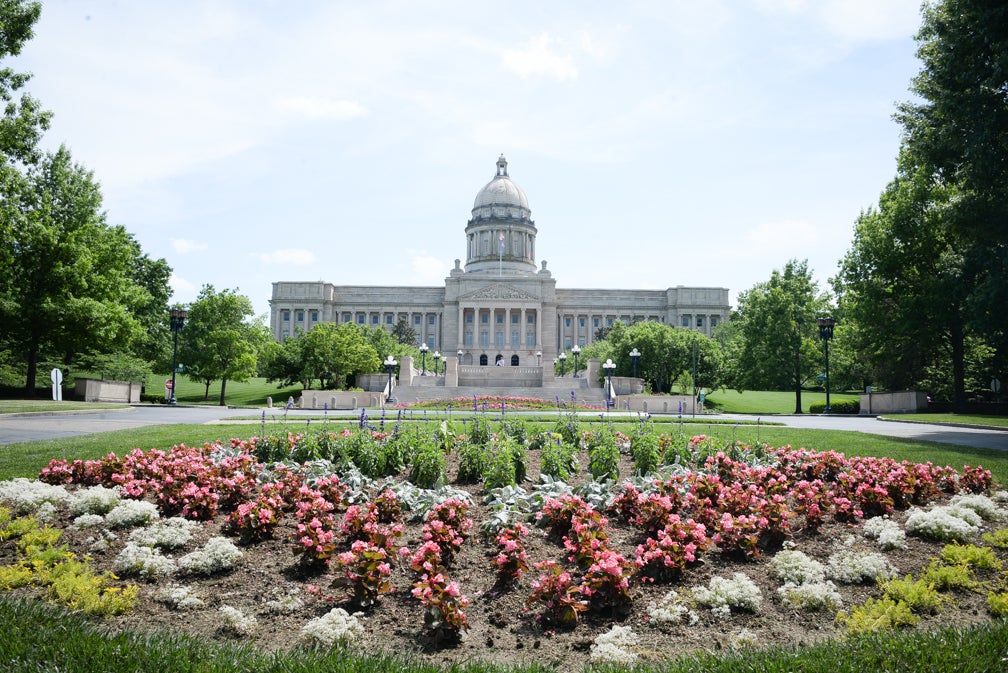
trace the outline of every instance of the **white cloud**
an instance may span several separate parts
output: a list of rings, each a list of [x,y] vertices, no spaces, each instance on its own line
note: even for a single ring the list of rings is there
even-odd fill
[[[204,242],[193,241],[188,239],[172,239],[172,244],[175,251],[180,254],[186,254],[194,252],[201,252],[208,249],[208,244]]]
[[[531,39],[518,49],[510,49],[505,51],[503,57],[503,64],[506,69],[526,78],[532,76],[542,76],[549,77],[561,82],[577,79],[578,69],[573,59],[569,53],[561,53],[555,48],[557,41],[545,33]]]
[[[323,119],[346,120],[366,115],[368,111],[365,107],[356,101],[330,99],[315,97],[298,96],[284,98],[277,101],[277,105],[281,110],[311,119]]]
[[[436,283],[440,284],[448,274],[447,267],[443,261],[428,255],[420,254],[412,257],[410,261],[411,267],[413,271],[413,277],[417,283],[427,284]]]
[[[292,248],[275,250],[267,253],[260,253],[258,256],[261,262],[265,264],[282,264],[300,266],[308,266],[315,263],[316,260],[313,252],[309,250]]]
[[[174,273],[172,273],[169,280],[169,285],[172,289],[172,296],[175,301],[182,301],[195,296],[196,287],[193,283],[181,277]]]

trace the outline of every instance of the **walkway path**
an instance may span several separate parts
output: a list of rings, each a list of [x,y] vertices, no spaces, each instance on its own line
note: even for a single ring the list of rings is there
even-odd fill
[[[249,409],[229,409],[218,407],[170,407],[145,405],[125,409],[95,412],[64,412],[0,415],[0,444],[47,439],[165,424],[201,424],[255,416],[262,411]],[[735,415],[720,415],[703,418],[762,420],[799,428],[856,431],[879,435],[910,438],[1008,451],[1008,431],[954,427],[920,423],[892,422],[864,416],[773,415],[769,416]],[[319,417],[319,412],[292,410],[287,415],[292,420],[305,415]],[[360,412],[331,412],[330,417],[356,417]],[[267,418],[283,415],[283,409],[272,409]],[[378,415],[371,410],[371,417]]]

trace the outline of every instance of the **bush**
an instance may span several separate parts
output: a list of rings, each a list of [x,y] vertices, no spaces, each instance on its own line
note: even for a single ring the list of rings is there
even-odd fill
[[[856,414],[860,413],[860,404],[859,400],[844,400],[831,403],[831,414]],[[815,402],[810,404],[809,409],[809,413],[816,414],[821,414],[825,413],[825,403]]]

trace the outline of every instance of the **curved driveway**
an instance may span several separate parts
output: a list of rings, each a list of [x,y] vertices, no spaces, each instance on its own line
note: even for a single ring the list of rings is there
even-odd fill
[[[261,410],[212,407],[171,407],[145,405],[118,410],[0,415],[0,444],[64,437],[164,424],[201,424],[230,419],[247,418],[260,414]],[[865,416],[772,415],[766,416],[721,415],[704,418],[734,418],[749,420],[760,418],[768,422],[781,423],[791,427],[818,429],[856,431],[880,435],[911,438],[983,448],[1008,450],[1008,430],[964,428],[931,424],[887,421]],[[288,415],[290,419],[309,415],[318,416],[319,412],[291,410]],[[356,417],[360,412],[331,412],[330,417]],[[280,417],[283,413],[282,409],[267,410],[267,418]],[[381,413],[373,409],[369,414],[374,417]]]

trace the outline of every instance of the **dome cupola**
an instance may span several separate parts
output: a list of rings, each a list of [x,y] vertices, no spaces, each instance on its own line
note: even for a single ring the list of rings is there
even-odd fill
[[[534,249],[536,230],[525,193],[508,175],[508,162],[502,153],[496,164],[496,176],[477,193],[472,211],[472,217],[466,226],[467,242],[467,253],[466,272],[520,275],[530,275],[536,272]]]

